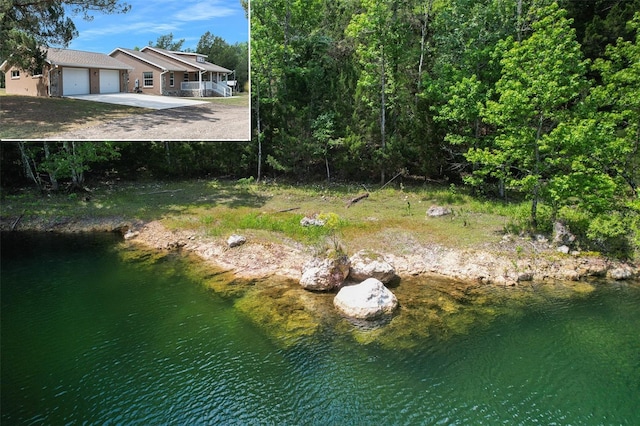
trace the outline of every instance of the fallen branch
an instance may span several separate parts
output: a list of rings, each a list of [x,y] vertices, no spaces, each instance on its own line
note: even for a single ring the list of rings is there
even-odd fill
[[[369,195],[368,191],[367,193],[359,195],[354,198],[353,198],[347,202],[346,207],[347,208],[363,199],[367,198]]]
[[[25,211],[23,211],[21,215],[15,220],[11,227],[11,231],[14,231],[17,225],[20,221],[24,215],[25,213]]]
[[[136,195],[148,195],[166,193],[171,193],[176,192],[183,191],[183,189],[178,189],[174,190],[165,190],[155,191],[144,193],[139,193]]]
[[[284,210],[279,210],[275,213],[280,213],[287,212],[300,209],[300,207],[293,207],[292,208],[282,209]]]
[[[399,176],[403,174],[404,172],[404,170],[403,170],[398,173],[391,179],[387,182],[380,188],[379,188],[380,190],[384,188],[385,187]]]

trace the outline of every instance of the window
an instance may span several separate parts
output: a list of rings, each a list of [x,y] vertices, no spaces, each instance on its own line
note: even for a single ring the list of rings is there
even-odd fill
[[[198,63],[204,63],[205,61],[204,57],[198,56],[197,55],[197,59],[196,59]]]
[[[11,74],[11,78],[14,79],[19,79],[20,77],[20,71],[18,70],[12,70]]]
[[[183,81],[186,82],[190,81],[189,80],[189,74],[185,72],[184,75]]]
[[[143,83],[144,87],[153,87],[153,72],[144,72],[143,75]]]
[[[170,72],[169,83],[170,83],[170,87],[174,87],[174,72]]]

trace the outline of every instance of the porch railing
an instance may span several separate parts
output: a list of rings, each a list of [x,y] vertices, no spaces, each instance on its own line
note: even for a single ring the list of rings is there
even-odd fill
[[[188,91],[196,91],[200,90],[205,91],[213,91],[222,96],[227,97],[232,96],[232,89],[224,82],[219,83],[215,82],[204,81],[202,82],[181,82],[181,90]]]

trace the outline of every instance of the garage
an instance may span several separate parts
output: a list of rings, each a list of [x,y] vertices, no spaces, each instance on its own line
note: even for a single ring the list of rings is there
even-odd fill
[[[71,95],[90,94],[90,84],[89,69],[85,68],[69,68],[65,67],[62,72],[63,88],[63,96]]]
[[[116,93],[120,92],[119,70],[114,70],[102,69],[99,71],[100,81],[100,94],[109,93]]]

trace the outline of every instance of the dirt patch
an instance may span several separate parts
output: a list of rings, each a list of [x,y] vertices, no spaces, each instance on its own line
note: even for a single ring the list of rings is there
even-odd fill
[[[149,112],[106,121],[78,129],[54,134],[47,137],[48,139],[81,140],[178,140],[182,141],[189,140],[233,140],[244,141],[250,139],[250,108],[245,106],[226,105],[218,103],[209,103],[201,105],[161,110]]]

